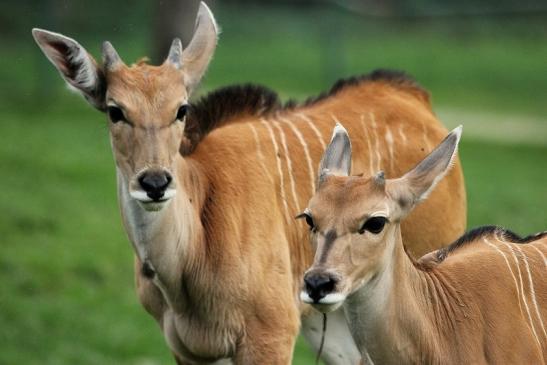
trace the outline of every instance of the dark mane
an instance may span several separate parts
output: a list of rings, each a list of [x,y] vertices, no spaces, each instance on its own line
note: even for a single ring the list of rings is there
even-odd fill
[[[384,82],[396,88],[404,90],[414,95],[429,105],[429,93],[418,84],[413,77],[402,71],[385,69],[376,69],[370,73],[337,80],[327,92],[324,92],[315,97],[308,98],[304,103],[304,105],[310,105],[321,101],[337,94],[341,91],[349,87],[357,86],[363,83],[372,82]]]
[[[304,103],[299,104],[292,100],[283,104],[276,92],[264,86],[252,84],[234,85],[221,88],[213,91],[202,97],[191,105],[185,128],[185,138],[181,145],[181,153],[188,156],[202,139],[212,130],[239,120],[239,117],[247,115],[261,117],[280,111],[309,106],[322,101],[337,94],[342,90],[370,82],[383,82],[412,94],[429,105],[429,94],[417,84],[412,77],[401,71],[378,69],[368,74],[339,80],[327,91],[315,97],[308,98]]]
[[[277,93],[263,86],[251,84],[243,84],[224,87],[213,91],[202,97],[196,102],[191,104],[185,128],[185,136],[187,140],[182,142],[181,149],[181,154],[186,155],[192,152],[200,141],[212,130],[227,124],[238,116],[247,115],[263,116],[283,108]]]
[[[547,235],[547,231],[537,233],[523,238],[513,232],[502,227],[490,225],[491,226],[484,226],[473,229],[467,232],[458,239],[449,245],[436,251],[436,261],[439,263],[446,259],[450,254],[469,243],[471,243],[483,237],[488,236],[495,235],[509,242],[519,244],[523,244],[531,242],[541,238]]]

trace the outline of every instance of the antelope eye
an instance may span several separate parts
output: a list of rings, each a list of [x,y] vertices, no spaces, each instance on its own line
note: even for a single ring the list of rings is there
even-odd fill
[[[176,119],[180,121],[183,121],[187,114],[188,110],[188,104],[186,104],[181,106],[180,106],[177,112]]]
[[[379,234],[383,229],[388,220],[384,217],[372,217],[367,220],[363,225],[359,231],[360,234],[362,234],[366,231],[368,231],[374,234]]]
[[[125,118],[123,113],[121,109],[117,107],[113,106],[108,106],[107,111],[109,117],[112,123],[116,123],[120,121],[125,121]]]
[[[311,215],[307,213],[301,213],[296,217],[297,219],[304,218],[309,227],[311,231],[314,231],[315,229],[315,225],[313,219]]]
[[[310,216],[312,215],[306,214],[305,217],[306,222],[312,231],[315,227],[315,223],[314,225],[313,218]]]

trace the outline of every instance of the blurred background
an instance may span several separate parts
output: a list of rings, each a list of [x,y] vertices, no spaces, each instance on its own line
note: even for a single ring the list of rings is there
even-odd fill
[[[20,1],[5,0],[0,3],[0,237],[0,364],[164,364],[173,362],[156,323],[139,305],[133,286],[132,251],[123,230],[117,206],[115,179],[105,118],[85,103],[82,98],[68,91],[56,71],[35,45],[30,32],[33,26],[63,33],[77,40],[98,59],[101,42],[109,39],[128,64],[147,54],[156,63],[162,62],[172,37],[179,36],[187,42],[191,36],[198,2],[177,0],[117,2],[112,0],[68,0]],[[304,99],[329,88],[337,78],[369,72],[377,67],[401,69],[413,75],[431,94],[435,110],[446,126],[465,125],[460,152],[467,183],[470,226],[499,223],[523,235],[547,229],[547,11],[547,2],[539,0],[415,0],[328,0],[258,1],[216,0],[209,3],[222,29],[219,46],[198,95],[223,85],[250,81],[267,85],[286,98]],[[294,364],[313,364],[313,359],[303,341],[298,342]]]

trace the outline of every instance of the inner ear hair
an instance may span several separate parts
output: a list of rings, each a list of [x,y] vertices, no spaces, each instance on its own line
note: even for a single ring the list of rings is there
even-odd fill
[[[105,100],[106,82],[103,72],[98,66],[96,62],[82,46],[74,40],[61,34],[35,28],[32,32],[34,39],[45,55],[49,60],[57,69],[70,88],[80,93],[94,106],[100,110],[105,111]]]

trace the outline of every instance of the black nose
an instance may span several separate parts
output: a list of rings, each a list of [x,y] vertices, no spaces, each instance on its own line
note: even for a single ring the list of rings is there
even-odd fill
[[[159,201],[164,195],[165,191],[172,180],[171,176],[168,172],[162,171],[147,171],[141,175],[138,179],[139,183],[143,190],[147,193],[148,197],[155,201]]]
[[[308,294],[313,300],[316,304],[317,303],[328,294],[334,290],[336,283],[336,279],[330,275],[325,273],[314,273],[310,272],[304,276],[305,288]]]

